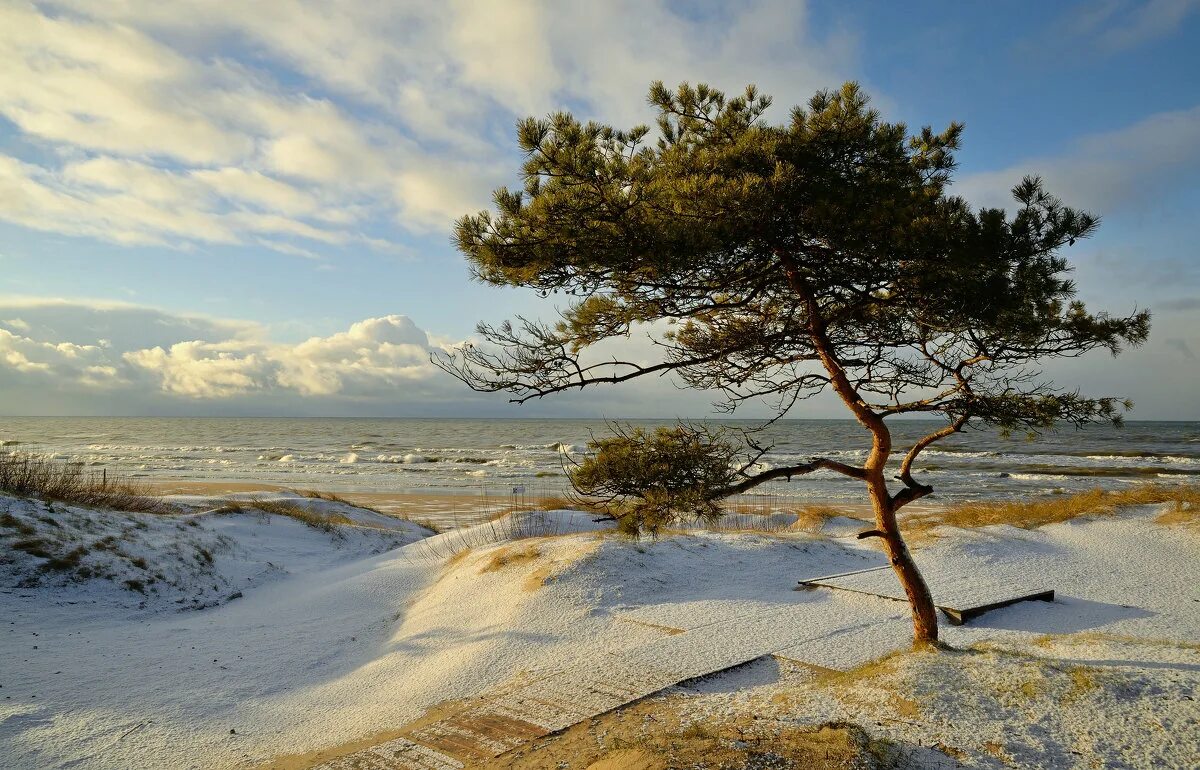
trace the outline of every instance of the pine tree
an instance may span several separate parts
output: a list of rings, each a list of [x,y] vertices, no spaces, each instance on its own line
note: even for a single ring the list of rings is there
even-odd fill
[[[508,392],[517,403],[573,389],[669,373],[688,386],[718,393],[721,407],[731,411],[746,400],[768,401],[781,416],[801,399],[832,389],[870,437],[870,453],[860,466],[823,458],[755,474],[748,465],[721,492],[743,491],[766,481],[827,468],[862,481],[874,510],[875,528],[862,536],[878,537],[910,601],[917,643],[937,641],[937,621],[929,590],[912,558],[897,523],[896,511],[933,491],[914,475],[914,462],[924,448],[975,423],[1029,431],[1119,418],[1128,402],[1058,389],[1036,367],[1043,360],[1142,343],[1150,332],[1148,312],[1119,317],[1090,312],[1078,300],[1062,250],[1096,230],[1098,218],[1064,206],[1031,177],[1014,187],[1015,211],[973,208],[948,192],[963,126],[909,133],[903,124],[883,122],[855,83],[817,94],[783,126],[763,119],[771,100],[751,87],[735,99],[704,85],[682,85],[674,92],[655,82],[648,97],[658,112],[656,139],[645,125],[626,131],[560,114],[518,123],[518,140],[525,157],[522,190],[497,189],[494,210],[463,217],[456,225],[456,241],[479,280],[574,297],[555,324],[525,319],[477,328],[482,341],[439,359],[438,364],[478,391]],[[896,491],[889,490],[887,466],[894,452],[888,419],[905,413],[941,417],[946,423],[897,455]],[[642,329],[653,333],[661,359],[648,363],[589,357],[589,348]]]

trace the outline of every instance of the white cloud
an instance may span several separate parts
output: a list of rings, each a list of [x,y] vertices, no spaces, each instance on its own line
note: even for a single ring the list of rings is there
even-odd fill
[[[392,246],[362,232],[396,225],[417,232],[444,230],[456,217],[487,204],[492,188],[516,175],[511,129],[514,118],[565,107],[623,125],[651,118],[643,98],[650,80],[705,79],[734,90],[755,79],[787,105],[805,99],[814,89],[836,84],[848,74],[855,44],[847,39],[813,40],[803,3],[763,0],[732,10],[712,6],[708,20],[677,12],[668,0],[552,3],[524,0],[501,3],[346,0],[334,6],[313,0],[248,3],[231,0],[108,0],[55,0],[0,7],[0,115],[18,128],[20,141],[0,161],[0,218],[28,227],[129,244],[261,244],[287,254],[318,255],[347,244]]]
[[[79,380],[94,367],[102,367],[105,360],[105,353],[99,345],[78,345],[68,342],[50,343],[37,341],[0,328],[0,364],[19,374],[26,375],[43,375],[53,378],[62,378],[67,382]]]
[[[1119,0],[1109,0],[1103,3],[1085,4],[1080,12],[1072,16],[1072,24],[1068,27],[1074,35],[1087,40],[1089,44],[1104,53],[1114,53],[1139,46],[1177,31],[1182,21],[1200,6],[1198,0],[1148,0],[1144,2],[1131,2]]]
[[[371,397],[409,395],[408,388],[428,380],[438,372],[429,361],[433,349],[426,334],[404,316],[393,315],[356,322],[346,331],[323,337],[314,337],[295,345],[237,341],[214,343],[183,341],[173,345],[126,352],[123,360],[159,381],[164,392],[192,398],[224,398],[264,391],[291,391],[302,396]]]
[[[435,396],[447,386],[430,361],[430,354],[446,344],[431,342],[427,334],[404,315],[365,319],[329,336],[315,336],[296,344],[271,340],[261,326],[245,322],[177,316],[136,305],[58,301],[0,301],[0,315],[18,309],[29,320],[0,329],[0,387],[51,388],[64,392],[95,393],[119,388],[128,393],[157,394],[176,399],[223,400],[256,395],[298,399],[322,398],[409,401]]]
[[[1034,157],[1004,169],[968,175],[956,182],[952,191],[980,205],[1012,207],[1012,199],[1009,190],[1027,174],[1038,174],[1044,178],[1048,190],[1061,198],[1069,205],[1089,209],[1102,215],[1129,201],[1162,201],[1164,188],[1190,182],[1188,170],[1200,167],[1200,105],[1189,109],[1154,114],[1124,129],[1085,136],[1075,142],[1060,156]]]

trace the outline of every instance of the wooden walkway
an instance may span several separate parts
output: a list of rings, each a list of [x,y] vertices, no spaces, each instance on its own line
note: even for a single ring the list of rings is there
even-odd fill
[[[903,614],[831,629],[818,616],[844,613],[837,602],[802,602],[792,605],[774,605],[686,629],[657,624],[667,635],[646,645],[581,661],[568,668],[494,689],[392,739],[318,765],[319,770],[453,770],[482,763],[537,738],[556,732],[690,679],[718,672],[770,655],[827,668],[851,666],[908,643],[908,621]],[[822,658],[822,638],[836,637],[864,650],[859,660]],[[808,638],[796,638],[799,627],[818,628]],[[640,617],[629,617],[630,622],[644,622]]]
[[[593,656],[559,671],[544,672],[498,687],[399,731],[394,738],[317,765],[318,770],[453,770],[482,764],[514,748],[691,679],[716,673],[768,655],[825,669],[848,670],[909,644],[912,625],[908,610],[888,601],[864,604],[852,594],[904,600],[904,596],[888,566],[802,580],[801,588],[821,586],[842,590],[789,592],[794,601],[781,601],[778,595],[763,598],[741,597],[644,606],[617,614],[616,619],[658,628],[665,635],[642,646]],[[956,623],[996,607],[1031,598],[1053,599],[1053,591],[1032,591],[1001,579],[963,571],[960,576],[939,571],[934,582],[939,606]]]

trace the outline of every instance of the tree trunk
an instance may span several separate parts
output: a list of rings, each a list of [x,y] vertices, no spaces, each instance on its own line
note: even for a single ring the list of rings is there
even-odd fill
[[[831,386],[861,424],[871,432],[873,439],[872,449],[863,468],[876,520],[876,525],[893,568],[909,600],[914,626],[914,646],[926,646],[936,644],[938,637],[937,617],[931,594],[901,535],[896,519],[896,505],[888,490],[884,475],[886,464],[892,449],[890,432],[882,416],[873,411],[856,390],[836,354],[834,346],[827,333],[827,321],[822,317],[818,302],[790,255],[777,250],[791,288],[804,301],[808,314],[807,325],[814,349],[828,374]]]
[[[883,544],[893,569],[908,598],[914,624],[914,646],[924,646],[936,644],[938,640],[938,625],[936,611],[930,591],[911,554],[900,532],[896,517],[896,512],[884,481],[883,467],[869,469],[867,482],[874,511],[877,530],[882,533]]]

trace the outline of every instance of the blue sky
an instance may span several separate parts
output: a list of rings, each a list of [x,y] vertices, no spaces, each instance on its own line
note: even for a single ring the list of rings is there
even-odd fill
[[[979,204],[1005,204],[1007,189],[1026,173],[1042,173],[1053,192],[1104,217],[1100,234],[1070,252],[1084,299],[1117,312],[1148,306],[1156,313],[1151,343],[1117,362],[1099,355],[1048,369],[1060,383],[1134,397],[1138,418],[1200,419],[1200,261],[1196,215],[1200,201],[1200,3],[1188,1],[981,4],[969,3],[626,2],[250,3],[197,0],[97,3],[0,3],[0,337],[0,412],[12,414],[518,414],[697,415],[707,412],[705,395],[684,396],[660,383],[512,410],[498,398],[471,397],[427,367],[428,351],[468,338],[477,320],[553,311],[528,293],[474,285],[448,237],[453,217],[487,205],[491,189],[517,179],[512,123],[519,117],[564,108],[620,126],[652,121],[644,97],[649,81],[704,81],[735,92],[751,81],[775,97],[774,119],[821,89],[858,79],[887,118],[940,127],[955,119],[967,125],[956,190]],[[796,416],[840,416],[836,404],[822,399],[798,409]]]

